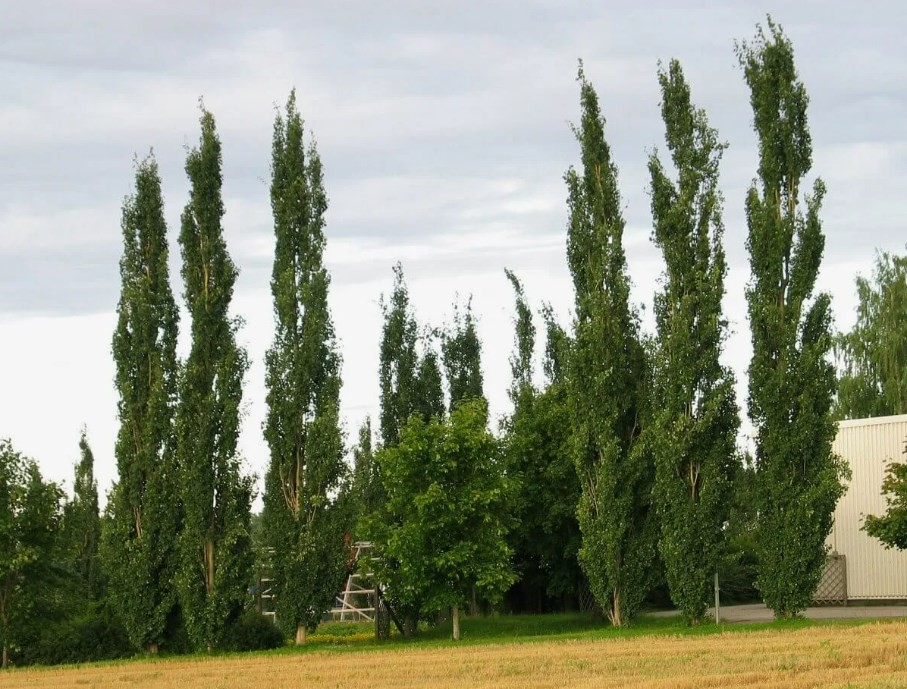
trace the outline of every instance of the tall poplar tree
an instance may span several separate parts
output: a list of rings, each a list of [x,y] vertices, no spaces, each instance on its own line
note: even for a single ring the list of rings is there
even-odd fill
[[[514,551],[514,564],[519,580],[508,594],[512,607],[518,610],[542,612],[557,604],[557,597],[575,594],[579,578],[577,555],[580,540],[576,516],[579,490],[569,443],[570,415],[562,382],[556,375],[547,375],[554,370],[548,353],[558,347],[554,342],[561,333],[549,309],[545,311],[546,330],[550,335],[545,354],[546,386],[538,390],[533,383],[536,330],[522,284],[512,272],[505,271],[515,293],[515,327],[514,350],[510,358],[512,378],[509,394],[514,407],[512,415],[501,424],[504,432],[503,444],[508,475],[517,483],[512,509],[516,524],[510,535],[510,542]]]
[[[576,468],[582,490],[578,515],[583,538],[580,559],[592,592],[615,626],[628,623],[642,603],[650,587],[656,551],[656,524],[650,502],[653,471],[651,456],[642,440],[646,422],[648,364],[639,333],[638,317],[629,302],[630,286],[622,240],[624,227],[616,169],[604,134],[605,124],[596,93],[579,66],[578,80],[581,87],[582,118],[574,130],[582,152],[582,169],[570,168],[566,174],[569,214],[567,256],[575,290],[575,338],[572,349],[568,385],[572,416],[572,441]]]
[[[343,442],[339,420],[340,360],[328,305],[329,276],[323,264],[325,212],[327,208],[321,161],[313,143],[306,147],[302,120],[292,91],[283,114],[276,114],[273,137],[271,199],[276,245],[271,285],[276,325],[275,339],[266,356],[267,415],[264,432],[271,454],[266,480],[265,525],[268,543],[274,550],[277,620],[287,633],[295,633],[296,643],[305,643],[308,632],[314,630],[341,583],[346,551],[343,538],[347,524],[335,496],[346,479]]]
[[[796,72],[792,45],[779,26],[768,19],[768,35],[760,26],[753,43],[739,43],[737,52],[750,92],[759,149],[758,178],[749,189],[746,202],[751,279],[746,292],[754,352],[749,367],[749,414],[756,431],[757,550],[759,555],[758,587],[777,617],[795,616],[809,604],[822,574],[834,507],[842,492],[842,468],[830,449],[837,428],[830,413],[835,387],[835,373],[828,356],[832,345],[830,297],[822,292],[812,298],[825,244],[819,214],[826,187],[818,178],[801,206],[801,185],[812,165],[812,146],[807,121],[808,95]]]
[[[400,433],[417,406],[420,365],[417,346],[419,336],[417,323],[411,312],[408,290],[405,283],[401,264],[394,266],[394,284],[389,301],[381,300],[384,319],[380,349],[379,378],[380,388],[380,434],[382,447],[394,446],[398,442]]]
[[[164,639],[165,624],[176,602],[174,581],[178,557],[175,537],[181,526],[173,421],[177,392],[178,371],[176,353],[178,314],[169,281],[167,244],[161,184],[156,161],[150,156],[136,165],[135,193],[125,200],[122,213],[123,253],[120,263],[121,294],[117,310],[118,319],[112,346],[115,368],[120,426],[115,447],[119,477],[107,505],[109,519],[102,537],[102,557],[110,580],[109,593],[133,643],[154,653]]]
[[[724,146],[708,123],[705,112],[693,106],[681,66],[676,60],[658,74],[662,95],[661,110],[666,129],[666,141],[677,172],[677,181],[672,181],[657,154],[650,155],[651,199],[655,242],[665,258],[664,289],[654,297],[657,331],[654,384],[657,407],[653,420],[652,444],[656,463],[655,501],[661,529],[660,550],[672,599],[689,623],[701,623],[708,606],[711,580],[723,549],[723,525],[728,516],[735,463],[735,441],[738,424],[733,375],[719,362],[727,327],[721,311],[726,267],[723,246],[722,203],[718,187],[719,165]]]
[[[442,341],[442,357],[448,381],[450,397],[450,412],[462,401],[469,399],[485,399],[483,387],[483,378],[481,366],[481,345],[476,328],[475,318],[473,312],[470,298],[462,312],[456,304],[454,310],[454,317],[452,325],[444,334]]]
[[[99,559],[99,549],[101,533],[101,525],[97,487],[94,475],[94,457],[87,438],[87,431],[83,428],[79,442],[80,458],[74,468],[73,497],[65,506],[63,512],[63,527],[66,553],[74,573],[77,577],[81,595],[90,600],[96,600],[101,596],[102,582]]]
[[[246,352],[235,341],[241,322],[228,314],[238,272],[228,252],[223,234],[222,151],[213,115],[202,107],[200,144],[188,153],[185,168],[191,185],[190,198],[182,213],[180,241],[183,264],[184,296],[191,319],[191,349],[181,376],[179,405],[176,420],[181,493],[184,515],[181,537],[180,602],[189,637],[196,647],[210,650],[221,641],[228,619],[241,609],[253,562],[250,531],[252,480],[241,473],[241,459],[236,449],[241,420],[242,383],[248,364]]]

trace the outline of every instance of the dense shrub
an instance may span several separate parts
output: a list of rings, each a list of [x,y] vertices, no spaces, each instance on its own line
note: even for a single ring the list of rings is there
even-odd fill
[[[19,665],[75,663],[122,658],[133,655],[135,651],[128,638],[126,631],[106,606],[99,605],[91,607],[85,614],[75,618],[48,624],[30,644],[24,646],[14,659]]]
[[[247,611],[228,626],[222,645],[223,649],[229,651],[246,651],[271,649],[281,647],[284,643],[284,637],[280,630],[267,618],[255,611]]]

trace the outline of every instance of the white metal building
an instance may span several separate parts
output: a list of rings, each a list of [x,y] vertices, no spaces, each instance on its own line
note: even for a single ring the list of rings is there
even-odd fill
[[[886,504],[881,488],[887,465],[893,461],[902,462],[907,461],[904,450],[907,439],[907,415],[840,421],[838,433],[833,445],[834,451],[848,462],[852,475],[846,493],[836,506],[833,528],[828,540],[831,551],[844,556],[846,567],[846,600],[892,599],[907,600],[907,551],[888,550],[876,539],[869,536],[861,529],[865,515],[880,515],[885,512]]]

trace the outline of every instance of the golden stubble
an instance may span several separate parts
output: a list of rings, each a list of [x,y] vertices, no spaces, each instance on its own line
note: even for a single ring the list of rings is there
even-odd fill
[[[305,687],[400,689],[411,687],[496,687],[516,689],[526,687],[619,687],[631,689],[768,688],[861,687],[866,689],[907,687],[907,622],[886,622],[856,626],[820,626],[794,631],[737,632],[703,636],[655,636],[620,639],[575,640],[428,648],[404,647],[349,652],[321,651],[297,654],[264,655],[125,663],[101,666],[18,670],[0,674],[0,689],[51,687],[58,689],[117,688],[240,689],[285,689]]]

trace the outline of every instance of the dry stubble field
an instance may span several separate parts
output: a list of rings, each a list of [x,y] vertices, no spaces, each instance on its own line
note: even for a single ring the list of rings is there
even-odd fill
[[[51,687],[58,689],[120,688],[255,689],[314,687],[345,687],[379,689],[417,687],[531,687],[724,688],[827,687],[880,688],[907,687],[907,622],[884,622],[854,626],[818,626],[797,630],[771,630],[688,636],[643,636],[625,639],[566,640],[482,645],[392,647],[350,652],[324,651],[210,658],[168,659],[82,667],[18,670],[0,674],[0,689]]]

